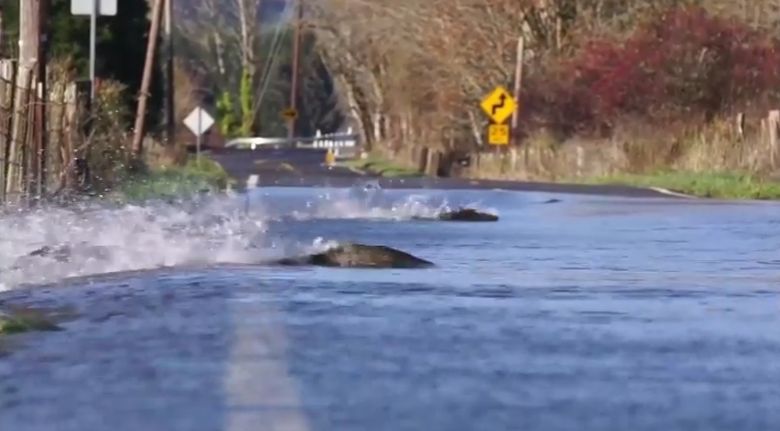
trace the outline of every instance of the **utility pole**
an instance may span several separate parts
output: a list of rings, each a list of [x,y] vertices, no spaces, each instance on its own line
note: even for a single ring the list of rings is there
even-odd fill
[[[34,74],[31,91],[33,95],[34,104],[33,117],[33,126],[34,140],[30,143],[32,147],[22,151],[30,156],[28,167],[30,171],[24,181],[29,186],[35,184],[35,193],[40,197],[44,191],[46,147],[45,101],[46,97],[46,48],[48,12],[48,4],[50,0],[27,0],[20,2],[19,33],[19,66]]]
[[[38,61],[36,71],[37,82],[36,89],[38,97],[38,103],[36,104],[35,121],[36,126],[33,130],[36,134],[37,160],[36,174],[37,195],[39,199],[45,194],[48,177],[47,167],[48,145],[46,106],[48,99],[47,72],[49,22],[50,0],[38,0],[37,20],[38,24],[38,35],[36,48]]]
[[[173,32],[173,4],[174,0],[165,0],[165,11],[164,30],[166,47],[165,54],[165,80],[164,114],[167,145],[173,145],[175,137],[175,102],[174,95],[175,91],[174,72],[174,55]]]
[[[519,126],[519,112],[521,108],[521,103],[520,101],[522,88],[524,53],[524,39],[521,35],[518,40],[517,48],[514,89],[514,96],[517,107],[513,113],[511,119],[511,136],[513,145],[517,146],[520,144],[519,139],[519,134],[517,130]]]
[[[40,16],[41,0],[25,0],[19,2],[19,66],[29,70],[33,70],[38,61],[38,55],[40,32],[40,24],[39,20]]]
[[[132,148],[133,155],[138,159],[142,156],[145,121],[146,110],[149,88],[151,83],[155,53],[159,32],[163,2],[166,0],[155,0],[153,9],[146,55],[141,86],[139,93]]]
[[[96,84],[95,80],[96,76],[95,70],[96,56],[96,39],[97,17],[99,5],[99,0],[92,0],[93,4],[91,9],[90,18],[90,47],[89,45],[90,53],[89,69],[90,89],[90,108],[95,107],[95,102]]]
[[[301,32],[303,21],[303,4],[304,0],[296,0],[296,4],[297,10],[294,31],[292,67],[291,73],[292,75],[289,107],[294,111],[296,110],[296,105],[298,89],[300,54]],[[288,120],[288,140],[292,141],[295,133],[296,116]]]
[[[3,17],[4,19],[4,13],[3,6],[4,5],[0,4],[0,55],[4,54],[5,47]]]

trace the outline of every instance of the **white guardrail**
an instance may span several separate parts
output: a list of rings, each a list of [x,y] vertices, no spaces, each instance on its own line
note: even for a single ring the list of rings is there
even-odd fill
[[[254,150],[259,147],[268,146],[273,146],[277,147],[286,146],[293,146],[297,148],[326,149],[331,148],[337,153],[342,149],[352,149],[357,147],[359,137],[350,128],[344,133],[339,133],[323,134],[318,129],[314,137],[299,137],[291,139],[284,138],[252,137],[235,138],[226,142],[225,148],[247,148]]]

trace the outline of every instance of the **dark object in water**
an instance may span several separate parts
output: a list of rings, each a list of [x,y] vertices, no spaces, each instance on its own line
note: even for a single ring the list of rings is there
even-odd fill
[[[558,203],[563,202],[559,199],[555,198],[551,198],[546,201],[543,202],[543,204],[547,204]]]
[[[64,244],[55,246],[44,246],[33,251],[27,254],[27,257],[34,257],[52,259],[55,261],[62,263],[70,262],[76,253],[80,256],[103,260],[108,260],[110,257],[110,249],[104,246],[95,246],[83,243],[73,246],[68,244]]]
[[[469,208],[462,208],[457,210],[444,212],[439,214],[438,219],[446,221],[461,221],[480,222],[495,221],[499,220],[497,215],[482,212]]]
[[[66,262],[69,260],[71,253],[71,249],[66,245],[55,248],[50,246],[44,246],[29,253],[28,256],[45,257],[51,257],[55,260],[59,262]]]
[[[324,252],[301,257],[281,259],[275,263],[280,265],[299,266],[308,265],[328,267],[357,268],[421,268],[433,266],[433,263],[404,252],[385,246],[381,246],[347,243],[330,249]]]

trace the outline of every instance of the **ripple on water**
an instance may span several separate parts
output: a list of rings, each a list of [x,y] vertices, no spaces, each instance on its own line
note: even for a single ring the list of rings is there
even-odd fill
[[[96,271],[137,271],[60,281],[73,267],[49,273],[44,287],[22,287],[2,272],[0,282],[15,288],[0,295],[0,307],[10,304],[72,305],[82,315],[61,333],[31,335],[0,361],[0,429],[22,429],[39,417],[66,430],[116,429],[221,429],[238,411],[223,408],[228,404],[241,406],[241,411],[275,411],[271,405],[304,414],[313,429],[359,430],[544,429],[609,431],[779,429],[780,345],[776,252],[766,245],[780,241],[774,214],[763,206],[706,205],[564,196],[565,205],[533,205],[546,199],[515,193],[432,192],[436,198],[414,200],[434,209],[445,202],[479,202],[502,212],[499,224],[466,225],[364,220],[359,214],[396,214],[408,191],[399,191],[365,202],[339,204],[339,193],[320,198],[307,189],[271,190],[248,215],[230,210],[230,201],[185,211],[169,208],[95,210],[102,214],[79,215],[57,212],[0,220],[1,233],[12,232],[14,245],[0,236],[0,264],[46,242],[98,240],[101,233],[133,259],[91,268]],[[257,268],[236,259],[257,257],[269,236],[298,250],[328,241],[348,239],[395,246],[437,262],[437,267],[420,271]],[[189,268],[147,270],[171,259],[192,264]],[[267,223],[267,218],[291,213],[300,210],[302,217]],[[100,412],[107,424],[91,426]],[[721,229],[737,220],[743,227]],[[336,212],[318,217],[324,207]]]

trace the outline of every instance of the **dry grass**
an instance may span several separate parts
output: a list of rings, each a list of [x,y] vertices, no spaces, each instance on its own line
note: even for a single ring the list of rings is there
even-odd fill
[[[371,155],[365,159],[359,159],[345,162],[345,165],[354,169],[385,177],[403,177],[418,176],[421,174],[417,169],[409,168],[403,165],[389,161],[385,158],[375,155]]]
[[[480,154],[468,173],[468,177],[538,181],[583,182],[604,181],[636,185],[666,187],[702,196],[760,198],[775,197],[776,183],[768,180],[775,171],[766,130],[762,131],[761,118],[753,116],[746,121],[743,133],[738,132],[736,119],[725,117],[716,119],[703,126],[674,126],[661,127],[626,121],[614,130],[610,138],[601,139],[576,136],[563,138],[546,131],[539,131],[530,135],[521,148],[504,151],[487,151]]]

